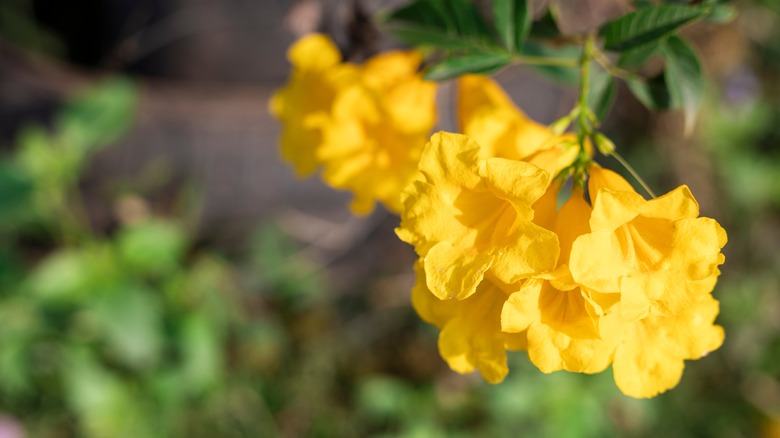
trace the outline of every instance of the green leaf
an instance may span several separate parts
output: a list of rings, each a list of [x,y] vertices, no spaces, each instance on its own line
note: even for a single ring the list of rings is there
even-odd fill
[[[119,252],[125,264],[134,271],[143,274],[162,274],[178,267],[182,256],[186,248],[186,235],[179,225],[173,222],[157,219],[153,219],[140,223],[131,225],[121,230],[117,242]]]
[[[428,68],[425,74],[425,79],[435,81],[441,81],[457,77],[464,74],[471,73],[483,73],[493,72],[507,65],[511,62],[511,58],[507,54],[501,53],[482,53],[459,56],[454,56],[447,59]]]
[[[518,51],[522,48],[531,26],[531,15],[527,0],[493,0],[493,18],[496,31],[508,52],[513,53]]]
[[[204,315],[192,314],[181,321],[180,334],[178,341],[181,351],[182,364],[179,377],[188,385],[191,394],[198,394],[217,384],[223,372],[223,355],[221,347],[223,343],[222,335]]]
[[[711,10],[707,7],[688,6],[678,5],[660,5],[653,7],[645,7],[607,23],[601,27],[599,34],[604,37],[604,49],[618,51],[625,51],[663,38],[685,25],[697,19],[705,17]]]
[[[0,163],[0,213],[0,223],[5,222],[14,213],[25,206],[29,201],[33,190],[34,184],[28,173],[18,166],[11,162],[5,161]]]
[[[3,382],[3,390],[4,396],[10,395],[14,396],[28,392],[33,388],[29,360],[31,342],[26,339],[23,338],[19,339],[3,339],[0,343],[0,376]]]
[[[733,7],[728,5],[715,5],[712,9],[711,13],[706,17],[706,21],[722,24],[729,23],[735,20],[738,14],[737,10]]]
[[[107,81],[89,90],[66,105],[56,121],[57,129],[64,143],[83,154],[116,141],[131,125],[134,118],[137,91],[130,80],[122,78],[115,78]]]
[[[514,14],[513,14],[515,26],[515,46],[517,51],[521,50],[524,45],[530,31],[533,12],[530,8],[529,1],[527,0],[516,0]]]
[[[555,18],[552,13],[552,9],[548,8],[544,14],[537,20],[532,23],[529,36],[535,39],[552,39],[561,36],[561,33]]]
[[[588,105],[594,112],[600,121],[604,120],[608,114],[615,99],[616,91],[615,80],[606,72],[600,69],[593,68],[591,74],[590,91],[588,95]]]
[[[109,352],[124,364],[128,366],[139,370],[154,367],[160,358],[163,343],[162,332],[163,320],[161,304],[159,299],[153,291],[128,283],[114,290],[108,291],[95,301],[94,310],[102,328],[102,334]]]
[[[25,282],[26,289],[32,295],[42,300],[57,303],[73,303],[88,299],[93,294],[113,287],[122,280],[122,272],[117,269],[116,260],[113,252],[107,245],[85,245],[85,246],[69,248],[65,247],[49,255],[38,264]]]
[[[428,46],[451,50],[481,50],[493,48],[498,48],[491,30],[474,5],[467,0],[417,0],[393,12],[387,18],[385,24],[389,31],[401,40],[411,45]]]
[[[410,404],[414,395],[413,390],[402,380],[389,377],[375,377],[361,381],[360,385],[357,389],[357,405],[361,412],[365,412],[368,416],[379,419],[390,420],[396,420]]]
[[[695,51],[681,37],[671,36],[662,47],[662,53],[666,61],[665,78],[671,98],[672,108],[682,108],[685,114],[685,132],[690,134],[695,120],[695,116],[704,94],[704,79],[701,65]]]
[[[117,373],[110,370],[99,362],[92,351],[85,348],[73,346],[66,351],[64,362],[61,367],[65,397],[69,408],[78,418],[82,436],[101,437],[115,437],[150,436],[152,432],[147,421],[151,420],[143,411],[138,392],[130,382],[126,381]]]
[[[645,80],[637,78],[626,79],[627,85],[637,99],[646,107],[651,110],[667,109],[671,107],[671,98],[663,75],[659,75],[652,78]]]
[[[26,288],[36,297],[45,301],[66,302],[78,301],[88,293],[91,281],[91,271],[87,255],[84,251],[76,249],[62,249],[52,254],[39,263],[27,279]]]
[[[78,175],[83,161],[81,153],[77,153],[72,150],[67,150],[41,126],[26,126],[20,131],[17,141],[19,147],[16,157],[16,164],[31,177],[37,188],[45,187],[59,192],[63,191],[74,182]]]
[[[627,51],[623,52],[617,62],[617,66],[624,69],[636,70],[643,66],[646,63],[657,53],[660,44],[650,43],[651,44],[646,44]]]
[[[510,52],[516,51],[515,36],[515,23],[513,20],[515,5],[515,0],[493,0],[492,4],[493,18],[496,32],[499,36],[504,46]]]

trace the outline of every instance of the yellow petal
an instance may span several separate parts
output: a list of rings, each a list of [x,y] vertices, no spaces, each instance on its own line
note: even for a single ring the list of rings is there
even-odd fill
[[[488,158],[485,163],[484,176],[487,180],[492,191],[501,198],[511,202],[517,214],[528,221],[534,217],[531,205],[546,192],[549,175],[546,171],[525,162],[498,158]]]
[[[552,270],[555,266],[559,253],[557,236],[551,232],[528,222],[512,234],[508,234],[502,245],[496,245],[493,253],[494,259],[491,269],[491,273],[504,283],[511,284],[535,274]]]
[[[341,63],[341,55],[333,43],[324,35],[315,34],[303,38],[294,44],[288,52],[288,57],[294,66],[288,84],[274,94],[269,104],[269,111],[282,122],[281,149],[282,158],[294,165],[297,176],[303,177],[315,172],[320,162],[316,155],[323,142],[322,129],[340,90],[348,87],[357,79],[357,69],[352,65]]]
[[[708,218],[698,218],[694,219],[685,219],[675,222],[674,262],[678,268],[684,271],[689,279],[701,279],[712,276],[716,276],[720,273],[717,267],[725,261],[720,251],[727,241],[726,232],[715,220]]]
[[[562,185],[562,180],[553,180],[548,187],[544,195],[533,204],[533,212],[534,210],[533,222],[543,228],[552,230],[557,212],[557,202],[558,194]]]
[[[544,282],[538,301],[540,316],[540,321],[555,331],[565,334],[570,337],[582,339],[591,339],[598,338],[597,320],[593,318],[587,310],[586,303],[579,289],[575,289],[568,291],[560,291],[556,289],[548,282]]]
[[[314,152],[323,166],[323,180],[332,187],[351,191],[355,198],[350,206],[355,214],[368,214],[373,208],[374,202],[379,201],[391,212],[399,213],[402,207],[401,192],[417,176],[417,166],[429,133],[435,121],[435,83],[423,81],[417,70],[420,60],[419,53],[393,52],[384,54],[372,59],[360,69],[356,80],[337,95],[329,118],[320,123],[323,134],[322,144]]]
[[[501,315],[501,327],[503,331],[511,333],[517,333],[527,330],[529,326],[540,319],[539,304],[539,297],[544,281],[539,279],[528,279],[522,285],[518,291],[511,294],[503,307]]]
[[[485,273],[493,262],[493,258],[489,255],[472,252],[465,252],[461,249],[455,247],[448,242],[441,242],[431,248],[425,256],[423,263],[426,274],[428,287],[434,295],[441,299],[448,299],[452,298],[463,299],[467,298],[473,294],[483,278]]]
[[[427,288],[426,281],[425,272],[422,265],[422,260],[418,259],[414,264],[414,269],[416,276],[416,281],[412,291],[412,303],[413,307],[419,316],[425,321],[441,329],[446,323],[457,315],[460,302],[456,300],[442,300],[438,298]]]
[[[682,358],[667,355],[661,346],[666,342],[667,333],[662,325],[648,321],[635,323],[630,327],[627,336],[630,340],[623,341],[615,353],[613,365],[613,372],[616,384],[624,394],[637,398],[649,398],[676,386],[681,378],[684,365]]]
[[[511,100],[497,83],[488,77],[483,75],[463,75],[458,82],[458,110],[460,127],[464,126],[465,122],[472,117],[473,111],[484,107],[497,107],[512,108],[514,105]]]
[[[553,225],[553,229],[558,236],[560,245],[561,254],[559,264],[568,264],[573,243],[579,236],[590,232],[589,222],[591,214],[591,208],[585,200],[583,190],[575,187],[572,191],[570,198],[563,204],[557,216]]]
[[[552,179],[555,177],[563,170],[572,164],[577,157],[579,150],[575,145],[573,135],[566,134],[561,136],[552,137],[543,144],[538,151],[525,158],[526,161],[539,167],[547,171]]]
[[[509,335],[500,331],[501,310],[506,299],[506,295],[488,281],[481,285],[479,290],[468,299],[457,302],[459,314],[446,323],[439,337],[439,349],[442,356],[453,370],[463,374],[478,370],[485,380],[491,383],[497,383],[503,380],[508,371],[505,348],[522,346],[518,335]]]
[[[639,398],[652,397],[677,385],[682,374],[685,359],[698,359],[721,345],[723,340],[723,328],[712,324],[718,311],[718,303],[708,295],[702,295],[694,300],[679,314],[666,316],[654,315],[628,324],[620,323],[618,315],[609,315],[602,320],[603,328],[610,327],[613,333],[619,332],[620,341],[615,354],[613,366],[614,377],[619,388],[627,395]]]
[[[458,116],[460,126],[463,133],[473,138],[482,145],[485,151],[490,151],[482,157],[499,157],[511,159],[523,159],[547,146],[547,141],[554,135],[547,127],[531,120],[512,103],[497,83],[485,76],[467,75],[459,80],[459,93]]]
[[[597,194],[593,207],[593,211],[590,222],[590,227],[594,232],[604,230],[611,231],[622,225],[626,224],[640,214],[640,210],[646,202],[641,196],[634,192],[622,191],[613,191],[609,189],[601,189]]]
[[[643,217],[660,218],[671,220],[675,220],[687,218],[696,218],[699,214],[699,206],[687,186],[683,185],[670,192],[659,197],[648,201],[641,208],[640,213]]]
[[[289,49],[287,55],[290,62],[296,67],[303,70],[312,70],[321,71],[332,67],[341,62],[341,53],[331,39],[324,35],[320,34],[311,34],[300,39]]]
[[[562,370],[592,374],[601,372],[611,363],[614,346],[610,345],[599,339],[580,339],[571,337],[544,324],[534,324],[528,331],[528,350],[529,358],[542,372],[547,373]]]
[[[596,165],[588,167],[589,180],[588,178],[588,189],[592,201],[595,205],[596,197],[601,189],[608,189],[615,192],[624,191],[633,192],[635,191],[629,182],[617,173]]]
[[[363,66],[362,81],[371,89],[381,92],[387,89],[392,88],[412,77],[417,76],[417,71],[422,61],[422,56],[420,52],[414,51],[388,51],[379,54],[369,59]]]
[[[622,249],[618,238],[612,233],[601,231],[579,236],[573,243],[569,263],[569,268],[573,278],[577,283],[591,289],[604,293],[615,293],[620,291],[620,277],[631,271],[615,257],[621,253]]]
[[[449,238],[452,231],[462,226],[456,217],[457,211],[448,201],[446,193],[438,189],[438,187],[418,180],[409,185],[402,193],[401,198],[404,207],[400,226],[396,229],[396,233],[400,239],[414,246],[419,256],[424,256],[434,244]]]
[[[391,89],[381,94],[380,99],[390,119],[384,122],[390,124],[400,132],[407,134],[424,134],[426,139],[436,121],[436,113],[431,106],[435,103],[436,83],[419,80],[407,80],[401,82]]]
[[[443,132],[439,132],[431,136],[430,140],[423,150],[419,164],[419,168],[429,182],[435,181],[437,185],[448,184],[475,190],[481,183],[477,170],[478,157],[480,149],[480,145],[470,138],[464,135]]]

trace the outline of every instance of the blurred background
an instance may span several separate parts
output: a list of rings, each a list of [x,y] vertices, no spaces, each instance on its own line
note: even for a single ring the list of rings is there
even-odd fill
[[[510,353],[510,375],[502,385],[488,385],[475,375],[458,376],[437,355],[436,330],[419,321],[409,304],[414,252],[393,235],[398,219],[379,208],[370,217],[352,218],[347,209],[349,195],[326,188],[317,178],[298,180],[276,152],[279,127],[266,111],[268,99],[287,79],[286,49],[298,36],[315,31],[330,33],[350,61],[396,46],[371,24],[376,13],[404,2],[392,0],[86,0],[78,2],[3,0],[0,4],[0,437],[311,436],[402,436],[406,437],[503,436],[595,437],[632,436],[780,437],[780,129],[780,3],[773,0],[735,0],[738,17],[725,24],[698,24],[685,31],[703,56],[710,89],[693,137],[684,139],[682,113],[651,114],[623,88],[603,129],[658,193],[686,183],[700,201],[703,215],[716,218],[730,234],[723,274],[715,291],[727,337],[723,347],[702,360],[688,363],[680,386],[649,401],[626,398],[614,386],[611,375],[540,374],[521,353]],[[568,112],[576,97],[573,87],[559,86],[525,67],[511,67],[497,77],[520,107],[538,121],[549,123]],[[451,86],[442,86],[441,128],[453,129]],[[604,19],[596,6],[621,2],[590,0],[593,23]]]

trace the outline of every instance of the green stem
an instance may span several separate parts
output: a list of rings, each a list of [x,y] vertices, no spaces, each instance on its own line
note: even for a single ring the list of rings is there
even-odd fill
[[[634,73],[619,67],[613,64],[607,57],[603,52],[597,50],[594,55],[594,58],[610,75],[624,80],[638,79],[642,78],[640,76]]]
[[[587,137],[592,134],[590,123],[588,116],[589,112],[588,101],[590,77],[590,67],[595,51],[595,36],[591,34],[584,40],[582,55],[579,62],[580,72],[580,82],[579,97],[577,103],[578,112],[577,137],[582,152],[585,148],[584,143]]]
[[[627,161],[622,158],[615,150],[610,154],[632,175],[639,183],[643,188],[652,198],[656,198],[655,193],[651,190],[649,186],[639,175]]]
[[[518,55],[513,57],[513,61],[520,64],[540,66],[559,67],[577,68],[578,64],[577,60],[566,58],[553,58],[538,56]]]

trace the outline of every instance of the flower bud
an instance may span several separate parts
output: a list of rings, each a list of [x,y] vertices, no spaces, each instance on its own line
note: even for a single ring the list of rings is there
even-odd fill
[[[601,133],[597,133],[594,137],[595,144],[600,153],[604,155],[611,155],[615,150],[615,144],[611,140]]]

